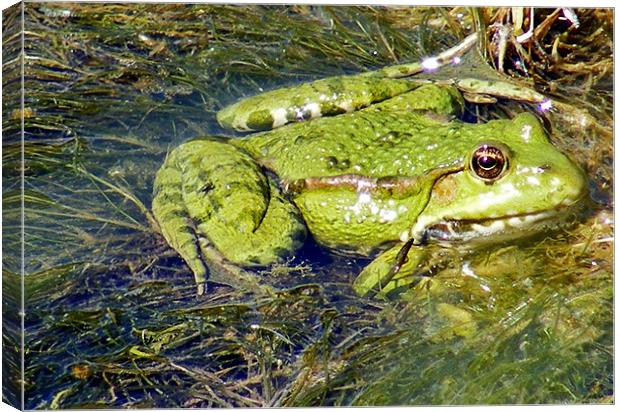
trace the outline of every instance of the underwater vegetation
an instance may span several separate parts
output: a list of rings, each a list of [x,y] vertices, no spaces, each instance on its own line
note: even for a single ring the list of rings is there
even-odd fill
[[[45,3],[28,2],[3,11],[3,395],[6,402],[29,409],[215,407],[547,403],[613,403],[613,45],[613,9],[446,8],[421,7],[244,6],[163,4]],[[342,74],[351,74],[425,58],[453,46],[476,29],[486,33],[485,59],[495,70],[562,102],[572,110],[550,112],[545,116],[554,144],[585,169],[589,179],[590,201],[586,213],[570,227],[517,242],[496,245],[465,256],[449,248],[431,247],[432,252],[449,258],[450,264],[436,267],[399,300],[360,298],[350,286],[367,260],[332,255],[310,242],[288,263],[255,270],[257,280],[273,287],[270,292],[212,284],[207,294],[197,297],[191,271],[163,239],[151,211],[153,178],[171,149],[194,137],[224,133],[215,120],[215,112],[243,97],[280,87]],[[502,99],[493,105],[467,105],[467,119],[472,122],[508,116],[533,107]]]

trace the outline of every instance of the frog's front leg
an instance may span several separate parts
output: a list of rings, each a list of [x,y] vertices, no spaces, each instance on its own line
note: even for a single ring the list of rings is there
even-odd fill
[[[377,297],[386,296],[396,291],[410,286],[416,279],[415,272],[419,264],[426,258],[427,254],[426,249],[420,246],[412,245],[412,239],[408,242],[398,244],[389,249],[378,256],[367,266],[362,271],[353,284],[354,290],[361,296],[376,295]]]
[[[283,197],[276,186],[246,152],[222,141],[203,139],[188,142],[175,149],[168,157],[156,177],[153,211],[169,244],[181,255],[191,269],[199,286],[206,281],[208,270],[204,263],[221,266],[211,253],[207,254],[200,238],[205,238],[224,257],[226,265],[253,266],[273,263],[291,254],[304,242],[306,231],[298,210]],[[218,277],[217,281],[234,284],[243,283],[243,279],[233,279],[229,282]],[[233,277],[242,272],[228,270],[228,274]]]

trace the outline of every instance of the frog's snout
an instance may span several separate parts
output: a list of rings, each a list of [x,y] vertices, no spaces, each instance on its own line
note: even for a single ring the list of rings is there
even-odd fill
[[[567,158],[566,161],[555,165],[544,164],[538,167],[544,174],[548,174],[547,191],[547,196],[551,199],[553,204],[564,206],[571,206],[580,201],[588,194],[588,183],[586,175],[581,168]]]

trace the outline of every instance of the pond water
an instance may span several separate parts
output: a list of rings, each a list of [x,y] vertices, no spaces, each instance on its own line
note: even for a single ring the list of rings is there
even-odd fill
[[[433,252],[451,257],[402,299],[386,300],[357,297],[350,285],[367,260],[335,256],[310,241],[289,263],[254,271],[258,279],[280,290],[272,295],[212,283],[207,294],[197,297],[191,271],[155,230],[150,209],[154,175],[171,149],[191,138],[209,135],[236,135],[217,126],[215,112],[238,99],[281,86],[417,60],[454,46],[473,26],[467,9],[291,6],[220,6],[170,4],[30,3],[24,4],[24,110],[19,108],[20,70],[5,63],[19,57],[19,8],[5,11],[3,49],[5,65],[3,79],[3,274],[4,398],[19,406],[20,396],[20,273],[24,270],[24,407],[29,409],[151,407],[219,407],[613,402],[612,292],[613,206],[611,39],[614,19],[601,10],[580,11],[581,33],[562,27],[553,29],[584,41],[583,49],[574,49],[570,57],[586,61],[588,76],[567,60],[562,70],[536,80],[555,96],[566,96],[579,112],[548,115],[554,143],[582,165],[589,175],[591,203],[573,227],[516,243],[498,244],[471,255],[439,247]],[[576,113],[587,113],[596,127],[582,128]],[[501,110],[508,115],[526,107],[508,101]],[[21,261],[21,186],[23,190],[23,268]],[[479,108],[479,115],[498,116],[497,112]]]

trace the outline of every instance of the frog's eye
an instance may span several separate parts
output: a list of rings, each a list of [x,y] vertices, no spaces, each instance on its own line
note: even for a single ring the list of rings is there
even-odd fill
[[[499,147],[491,144],[481,144],[473,153],[471,159],[471,168],[476,175],[480,178],[487,181],[494,180],[501,176],[503,172],[507,169],[508,163],[508,158],[506,152]]]

